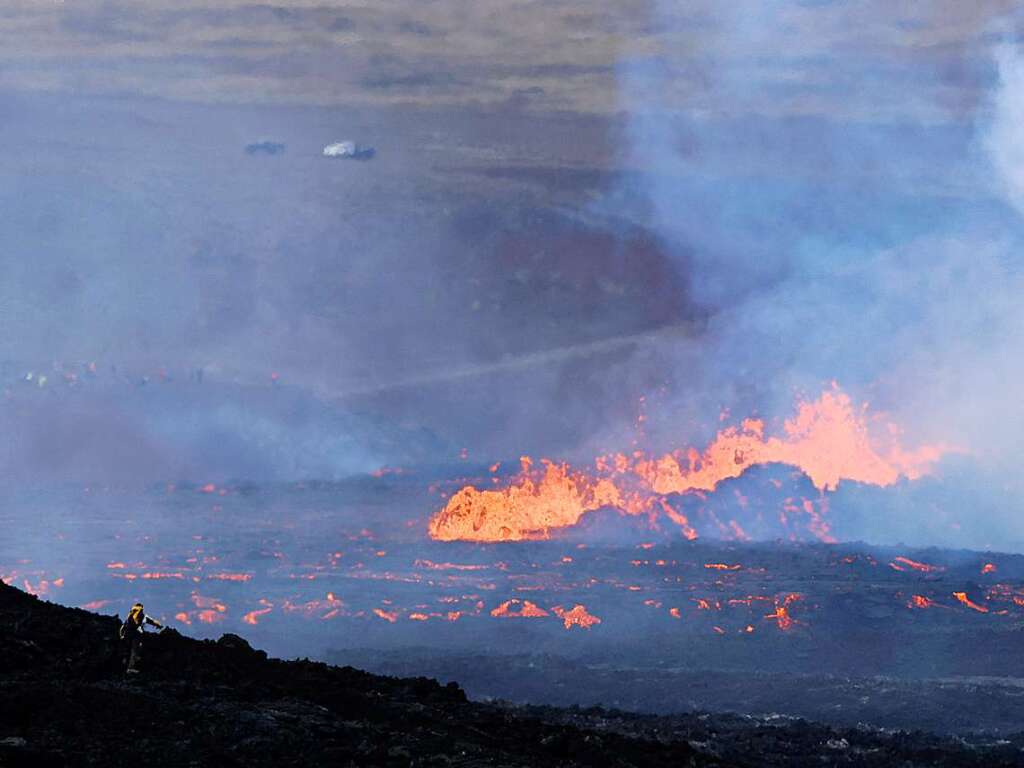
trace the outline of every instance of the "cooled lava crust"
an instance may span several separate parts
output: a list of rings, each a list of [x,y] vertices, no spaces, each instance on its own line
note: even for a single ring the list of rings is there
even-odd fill
[[[981,746],[935,736],[851,729],[843,731],[795,720],[770,721],[730,716],[688,715],[672,719],[637,716],[596,709],[513,708],[505,705],[469,702],[456,683],[442,685],[432,679],[384,677],[307,660],[272,660],[236,635],[224,635],[217,641],[196,641],[171,630],[146,638],[143,675],[126,681],[118,665],[117,618],[59,606],[0,583],[0,766],[166,765],[171,766],[674,766],[789,765],[951,765],[1020,766],[1024,738]]]

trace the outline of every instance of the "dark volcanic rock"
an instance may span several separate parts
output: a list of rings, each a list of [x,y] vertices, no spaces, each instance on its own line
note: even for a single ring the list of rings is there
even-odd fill
[[[443,685],[427,678],[389,678],[306,660],[287,662],[269,659],[235,634],[216,641],[195,641],[171,629],[147,636],[143,648],[143,674],[137,679],[125,679],[118,664],[117,619],[52,605],[0,583],[0,766],[98,765],[113,766],[130,764],[247,766],[328,765],[428,766],[473,765],[537,766],[550,765],[694,766],[723,764],[700,755],[684,741],[666,741],[585,730],[566,722],[551,723],[501,707],[470,703],[456,684]]]
[[[143,675],[126,680],[118,664],[117,619],[46,603],[0,583],[0,767],[160,765],[187,766],[674,766],[791,765],[1020,766],[1024,737],[984,743],[873,729],[836,729],[799,720],[699,714],[670,717],[638,716],[598,709],[523,708],[470,702],[456,683],[442,685],[432,679],[384,677],[307,660],[285,662],[268,658],[238,635],[225,635],[218,641],[196,641],[170,629],[145,638]]]

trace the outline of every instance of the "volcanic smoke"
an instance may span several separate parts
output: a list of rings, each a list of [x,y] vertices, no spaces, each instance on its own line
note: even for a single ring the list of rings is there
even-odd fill
[[[740,426],[723,429],[703,452],[690,448],[676,450],[659,457],[647,457],[642,451],[596,458],[593,469],[575,469],[564,463],[543,459],[538,469],[530,457],[521,458],[521,471],[503,488],[481,490],[469,484],[457,492],[429,522],[429,535],[435,540],[488,542],[549,539],[552,532],[576,525],[587,512],[610,507],[625,515],[667,516],[688,539],[698,538],[688,519],[665,500],[672,494],[690,494],[714,491],[722,481],[740,476],[753,465],[786,464],[802,471],[820,492],[834,491],[842,479],[885,487],[895,484],[901,477],[914,480],[928,473],[937,461],[951,449],[943,444],[925,445],[909,451],[899,444],[897,426],[869,413],[866,405],[856,409],[848,396],[835,384],[812,402],[798,402],[796,414],[784,423],[781,436],[766,436],[764,421],[746,418]],[[821,540],[830,540],[828,525],[810,508],[811,530]]]

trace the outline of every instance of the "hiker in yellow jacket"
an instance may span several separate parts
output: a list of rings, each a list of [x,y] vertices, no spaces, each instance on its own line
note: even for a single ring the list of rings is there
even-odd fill
[[[141,646],[145,625],[149,624],[159,629],[164,628],[161,623],[145,614],[144,607],[141,603],[134,603],[126,619],[120,628],[119,635],[122,642],[122,660],[125,665],[127,674],[138,674],[141,660]]]

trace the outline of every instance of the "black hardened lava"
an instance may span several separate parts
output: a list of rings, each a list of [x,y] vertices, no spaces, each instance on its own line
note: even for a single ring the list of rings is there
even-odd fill
[[[236,635],[225,635],[217,641],[196,641],[171,630],[146,638],[143,675],[126,680],[119,668],[116,640],[118,619],[44,602],[0,583],[0,766],[188,765],[247,766],[606,766],[853,765],[1020,765],[1022,740],[1008,739],[984,746],[920,733],[890,733],[874,730],[837,730],[800,721],[769,722],[732,716],[646,717],[599,710],[525,708],[470,702],[455,683],[443,685],[431,679],[384,677],[307,660],[272,660]]]

